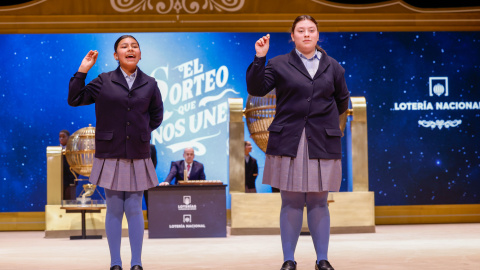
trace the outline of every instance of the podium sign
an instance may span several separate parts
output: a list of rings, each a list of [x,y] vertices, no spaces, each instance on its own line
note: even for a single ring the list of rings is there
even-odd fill
[[[149,189],[149,206],[148,210],[149,234],[149,238],[184,238],[207,237],[226,237],[226,200],[225,185],[176,185],[172,186],[160,186]]]

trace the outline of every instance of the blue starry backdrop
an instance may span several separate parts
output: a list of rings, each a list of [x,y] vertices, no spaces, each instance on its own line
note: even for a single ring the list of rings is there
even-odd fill
[[[370,190],[375,192],[375,205],[473,204],[479,202],[480,180],[479,182],[480,159],[478,133],[480,92],[479,77],[479,32],[451,32],[391,33],[321,33],[321,46],[344,67],[346,80],[352,96],[365,96],[367,101],[369,148],[369,172]],[[89,72],[87,82],[104,72],[112,71],[118,66],[113,57],[113,43],[122,34],[79,34],[17,35],[0,35],[0,48],[6,57],[0,68],[0,107],[2,118],[0,129],[0,212],[44,211],[46,200],[46,147],[59,145],[58,134],[63,128],[73,132],[90,124],[95,125],[94,105],[72,108],[67,104],[68,82],[89,49],[100,51],[97,63]],[[156,78],[161,90],[165,108],[165,120],[161,127],[152,133],[152,143],[156,144],[158,161],[157,173],[161,182],[168,173],[171,161],[182,159],[183,147],[194,146],[197,160],[205,164],[207,179],[220,180],[228,185],[228,98],[247,98],[245,72],[254,55],[254,43],[263,33],[136,33],[142,52],[142,59],[138,65],[144,72]],[[271,33],[271,47],[267,58],[290,52],[293,47],[289,33]],[[271,193],[271,187],[261,184],[265,155],[255,145],[252,155],[259,160],[260,173],[257,179],[257,191]],[[349,168],[344,160],[342,190],[348,192]],[[245,128],[245,139],[250,140],[248,130]],[[344,146],[344,157],[349,155]]]

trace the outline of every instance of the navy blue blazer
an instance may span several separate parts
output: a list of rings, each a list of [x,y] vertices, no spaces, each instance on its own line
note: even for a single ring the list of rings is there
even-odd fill
[[[171,168],[169,173],[164,182],[167,182],[173,185],[177,184],[179,180],[183,181],[184,178],[185,162],[184,160],[178,160],[180,161],[175,161],[171,163]],[[189,179],[192,180],[205,180],[206,178],[204,171],[204,167],[202,163],[195,161],[193,161]],[[171,181],[174,180],[173,182]]]
[[[163,104],[160,92],[155,79],[145,74],[138,68],[136,79],[130,90],[119,66],[116,70],[101,74],[85,86],[86,73],[78,72],[70,79],[68,101],[69,105],[74,106],[88,105],[95,102],[96,122],[95,145],[95,157],[100,158],[144,159],[150,157],[150,144],[151,132],[159,126],[163,119]]]
[[[248,94],[255,96],[264,96],[276,87],[276,114],[272,123],[268,129],[269,137],[266,153],[270,155],[296,157],[297,150],[302,132],[304,127],[308,143],[309,157],[313,159],[341,159],[341,139],[342,133],[339,127],[339,115],[348,110],[349,95],[344,76],[344,68],[334,59],[328,56],[325,51],[321,49],[322,55],[317,72],[312,79],[294,48],[289,54],[278,56],[270,59],[265,67],[266,57],[256,57],[247,70],[246,77]]]

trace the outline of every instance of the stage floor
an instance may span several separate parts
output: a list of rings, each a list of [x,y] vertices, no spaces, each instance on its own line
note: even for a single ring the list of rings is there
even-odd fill
[[[385,225],[376,227],[377,232],[365,234],[331,234],[330,243],[329,259],[336,270],[380,269],[385,270],[424,269],[480,269],[480,224],[442,224],[438,225]],[[225,238],[149,239],[146,230],[143,251],[143,265],[145,270],[194,269],[228,269],[237,270],[254,269],[265,270],[269,269],[278,270],[283,262],[280,235],[258,236],[229,236]],[[44,239],[44,232],[0,232],[0,269],[39,269],[60,270],[72,269],[109,270],[109,253],[106,239],[92,240]],[[301,235],[295,252],[299,270],[313,270],[315,258],[314,248],[310,236]],[[130,250],[128,238],[122,238],[122,259],[126,270],[130,269]]]

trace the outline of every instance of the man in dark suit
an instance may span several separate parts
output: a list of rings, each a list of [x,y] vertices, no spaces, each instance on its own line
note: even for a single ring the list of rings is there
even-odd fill
[[[252,150],[252,146],[250,142],[246,141],[245,142],[245,193],[256,193],[256,190],[255,181],[258,175],[258,167],[257,160],[250,155],[250,153]]]
[[[70,167],[66,159],[66,155],[62,155],[63,169],[63,200],[75,200],[76,198],[76,186],[75,177],[70,170]],[[70,134],[68,130],[61,130],[59,133],[59,141],[62,148],[65,148],[67,144]]]
[[[185,148],[183,156],[184,160],[175,161],[171,163],[171,167],[170,172],[164,181],[164,182],[160,183],[161,186],[168,185],[172,184],[172,185],[176,184],[180,181],[184,180],[184,170],[188,171],[187,172],[187,179],[192,180],[204,180],[206,179],[204,171],[204,167],[202,163],[194,161],[195,153],[193,148]]]

